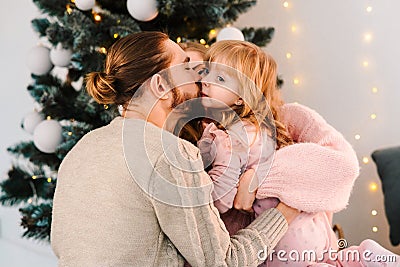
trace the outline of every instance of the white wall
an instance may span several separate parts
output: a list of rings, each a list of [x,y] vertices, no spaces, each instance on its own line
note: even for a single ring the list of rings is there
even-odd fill
[[[259,0],[257,6],[241,16],[234,26],[243,27],[247,25],[258,26],[274,26],[276,31],[272,42],[265,50],[274,56],[279,66],[279,72],[285,81],[283,92],[286,101],[292,102],[296,101],[316,109],[327,121],[344,134],[356,150],[362,167],[361,174],[356,183],[348,208],[334,216],[334,220],[343,226],[348,244],[357,244],[367,238],[372,238],[393,251],[400,253],[400,247],[392,247],[389,241],[388,227],[384,211],[382,190],[375,166],[370,157],[371,152],[378,148],[400,145],[400,125],[398,117],[400,113],[400,82],[398,78],[400,54],[400,18],[398,14],[400,3],[393,1],[366,1],[288,0],[289,8],[283,6],[284,1],[268,0]],[[368,188],[371,182],[376,182],[379,189],[372,193]],[[365,41],[364,36],[368,32],[372,37],[370,42]],[[364,156],[368,156],[369,164],[361,163]],[[370,215],[373,209],[377,210],[378,216]],[[378,93],[372,93],[372,87],[378,87]],[[285,58],[288,51],[293,55],[290,59]],[[372,113],[378,115],[374,121],[370,117]],[[354,138],[357,133],[362,137],[358,141]],[[368,68],[363,66],[364,60],[369,62]],[[300,81],[296,86],[293,82],[295,77]],[[368,6],[373,7],[371,12],[365,11]],[[374,226],[378,227],[378,232],[371,231]],[[297,27],[295,31],[291,31],[293,26]]]
[[[30,25],[30,21],[38,15],[36,8],[31,0],[23,0],[3,3],[0,12],[0,77],[1,83],[0,88],[0,98],[2,101],[0,108],[1,119],[3,126],[0,135],[0,181],[4,177],[11,165],[11,160],[6,151],[7,147],[13,144],[31,138],[19,127],[21,120],[25,114],[33,110],[33,101],[27,92],[26,88],[30,81],[30,73],[26,66],[26,57],[27,53],[31,47],[38,43],[38,37],[34,32]],[[21,238],[22,230],[19,225],[20,221],[20,216],[17,208],[7,208],[0,205],[0,266],[11,266],[15,267],[34,266],[56,266],[56,260],[48,244],[24,239]]]
[[[282,5],[283,1],[269,0],[259,0],[257,6],[242,16],[235,25],[242,26],[272,26],[276,28],[275,37],[267,49],[275,58],[286,83],[283,90],[286,100],[300,102],[317,110],[351,142],[356,150],[360,159],[364,156],[369,156],[374,149],[399,144],[400,125],[397,116],[400,112],[400,106],[397,102],[400,98],[399,82],[397,78],[400,41],[399,33],[400,23],[397,13],[400,3],[393,1],[351,1],[339,0],[333,1],[313,0],[301,1],[297,0],[289,1],[290,7],[285,9]],[[31,28],[30,21],[38,15],[31,0],[12,1],[2,4],[0,20],[0,69],[1,85],[0,96],[3,101],[0,106],[3,125],[0,135],[0,172],[4,175],[10,166],[10,159],[5,151],[8,146],[30,137],[19,128],[20,121],[26,113],[32,110],[33,102],[26,90],[31,78],[25,63],[27,51],[39,41]],[[366,238],[373,238],[391,250],[400,253],[400,247],[394,248],[390,246],[388,239],[388,227],[384,216],[383,201],[379,180],[374,166],[372,162],[362,165],[361,175],[356,184],[348,209],[336,215],[335,220],[341,223],[344,228],[346,237],[350,244],[356,244]],[[15,208],[0,207],[0,266],[56,266],[56,260],[48,245],[40,244],[20,238],[19,213]],[[379,186],[377,192],[369,192],[369,183],[375,181]],[[363,38],[363,34],[368,31],[372,33],[372,42],[366,43]],[[378,94],[373,94],[370,89],[375,86],[379,88]],[[371,113],[377,113],[377,119],[372,121],[369,117]],[[369,68],[361,66],[364,59],[369,61]],[[365,12],[369,2],[373,8],[371,13]],[[291,83],[296,76],[300,81],[299,86]],[[378,215],[374,217],[370,213],[372,209],[378,210]],[[293,56],[289,61],[286,57],[286,52],[291,52]],[[374,225],[378,227],[377,234],[370,231]],[[361,140],[354,140],[355,134],[361,134]],[[291,25],[296,25],[297,31],[291,32]]]

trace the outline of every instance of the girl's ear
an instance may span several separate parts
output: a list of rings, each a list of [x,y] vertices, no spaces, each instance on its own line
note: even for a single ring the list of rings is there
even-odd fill
[[[169,98],[168,94],[168,90],[166,89],[164,84],[162,83],[163,79],[159,74],[154,74],[151,79],[150,82],[150,89],[153,94],[156,98],[165,100]]]
[[[243,99],[242,98],[238,98],[235,102],[235,105],[239,106],[243,105]]]

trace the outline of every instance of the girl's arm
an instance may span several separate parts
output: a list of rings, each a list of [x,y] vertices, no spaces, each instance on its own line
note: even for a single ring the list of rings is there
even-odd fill
[[[359,174],[359,166],[356,154],[351,146],[340,133],[327,123],[318,113],[307,107],[297,104],[285,104],[282,109],[282,121],[287,127],[292,137],[297,144],[287,146],[276,151],[272,165],[268,175],[257,191],[257,198],[276,197],[290,206],[309,212],[330,211],[336,212],[346,207],[355,180]]]
[[[227,133],[217,128],[214,123],[210,123],[205,129],[201,138],[197,143],[200,150],[203,161],[206,168],[210,166],[212,168],[207,172],[213,181],[214,187],[212,192],[212,196],[214,200],[214,205],[216,206],[220,213],[224,213],[233,207],[233,203],[237,190],[237,185],[239,180],[241,163],[239,154],[232,151],[231,139]]]

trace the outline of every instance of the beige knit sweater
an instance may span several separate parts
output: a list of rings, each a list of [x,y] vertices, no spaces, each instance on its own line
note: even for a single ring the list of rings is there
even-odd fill
[[[172,202],[186,198],[209,200],[209,204],[192,207],[181,207],[165,203],[163,187],[157,185],[159,175],[172,184],[188,187],[198,187],[210,183],[210,177],[203,171],[197,171],[199,167],[194,164],[192,172],[172,165],[162,148],[167,144],[177,144],[168,146],[168,155],[180,154],[194,162],[201,162],[198,149],[191,144],[153,125],[140,120],[117,117],[108,125],[93,131],[84,136],[68,154],[60,166],[54,199],[51,244],[61,266],[75,267],[82,266],[183,266],[184,258],[193,266],[256,266],[261,263],[257,258],[258,251],[273,248],[287,230],[287,222],[278,210],[272,209],[262,214],[247,228],[230,238],[212,202],[210,188],[175,194]]]

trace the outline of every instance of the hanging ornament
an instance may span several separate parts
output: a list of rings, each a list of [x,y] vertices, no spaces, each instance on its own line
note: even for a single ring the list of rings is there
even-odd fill
[[[39,45],[37,46],[32,48],[29,52],[27,59],[27,65],[29,69],[33,74],[38,75],[43,75],[49,72],[53,67],[53,65],[50,59],[50,50],[46,47]]]
[[[91,10],[95,5],[95,0],[75,0],[75,4],[77,8],[83,11]]]
[[[44,116],[36,111],[32,111],[24,117],[22,124],[23,129],[27,132],[31,134],[33,134],[35,128],[38,124],[44,120]]]
[[[51,49],[50,54],[50,58],[52,63],[56,66],[62,67],[66,67],[70,65],[71,60],[72,56],[72,50],[70,49],[64,49],[61,44],[60,42],[55,48]]]
[[[35,129],[33,134],[33,138],[35,146],[41,151],[45,153],[54,153],[57,147],[61,144],[62,140],[62,128],[59,122],[55,120],[45,120],[38,124]]]
[[[137,20],[142,21],[148,21],[152,20],[158,15],[157,2],[156,0],[145,0],[147,1],[139,0],[127,0],[127,8],[130,15]]]
[[[83,83],[84,78],[82,77],[80,77],[77,81],[71,82],[71,86],[76,90],[74,91],[80,91],[82,89]]]
[[[244,36],[242,32],[238,29],[234,27],[226,27],[222,29],[221,29],[218,34],[216,39],[217,41],[226,40],[237,40],[244,41]]]

